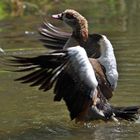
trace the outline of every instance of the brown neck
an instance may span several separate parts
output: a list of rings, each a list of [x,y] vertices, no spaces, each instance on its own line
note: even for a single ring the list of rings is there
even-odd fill
[[[86,21],[82,20],[81,22],[80,20],[79,26],[73,30],[72,36],[76,38],[76,40],[81,42],[82,41],[86,42],[88,38],[88,25]]]

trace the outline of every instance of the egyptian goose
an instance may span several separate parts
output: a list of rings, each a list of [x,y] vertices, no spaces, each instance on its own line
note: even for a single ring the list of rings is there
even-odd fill
[[[25,58],[15,57],[15,60],[12,60],[12,62],[22,63],[16,66],[21,66],[26,67],[18,71],[28,71],[33,70],[33,72],[16,80],[20,80],[24,83],[31,83],[31,86],[36,86],[40,85],[39,89],[43,89],[45,91],[51,89],[55,82],[54,92],[55,94],[54,100],[59,102],[62,98],[65,101],[69,111],[70,111],[70,115],[71,119],[76,119],[76,121],[83,121],[99,119],[108,120],[112,119],[116,120],[115,117],[126,119],[135,119],[138,112],[139,107],[119,108],[112,107],[107,101],[112,95],[112,91],[116,88],[118,78],[118,74],[116,64],[116,60],[114,55],[113,48],[109,40],[105,36],[97,34],[91,35],[85,35],[80,35],[78,31],[74,29],[73,23],[69,24],[73,29],[72,37],[71,35],[65,45],[64,45],[63,50],[58,51],[39,56],[40,57],[29,58]],[[88,58],[84,50],[80,46],[80,42],[82,47],[89,46],[86,44],[91,44],[91,51],[92,49],[96,52],[97,48],[95,49],[93,44],[97,44],[99,46],[98,49],[99,54],[98,59]],[[63,14],[55,15],[53,17],[66,20],[64,17],[74,10],[66,10]],[[76,25],[79,30],[79,21]],[[48,39],[54,39],[52,35]],[[68,16],[72,21],[72,16]],[[82,28],[83,30],[85,26],[83,24]],[[75,45],[78,45],[77,49],[76,49]],[[86,67],[90,66],[90,70]],[[44,33],[48,32],[46,29]],[[86,50],[87,54],[89,55],[88,51]],[[87,38],[83,39],[84,36]],[[75,36],[79,35],[79,37]],[[92,39],[89,38],[92,37]]]
[[[76,11],[74,10],[68,9],[63,12],[59,14],[53,15],[51,16],[56,19],[62,20],[72,28],[72,34],[61,32],[56,28],[51,25],[44,22],[44,26],[41,27],[40,32],[46,38],[41,38],[41,41],[43,41],[45,46],[48,47],[52,48],[58,45],[61,49],[67,48],[78,45],[82,46],[86,51],[89,57],[99,58],[96,60],[94,59],[90,59],[90,61],[95,70],[96,74],[96,77],[98,77],[100,88],[102,91],[104,96],[108,99],[112,97],[114,89],[116,88],[118,78],[118,74],[117,70],[116,61],[113,50],[113,48],[110,42],[106,37],[99,34],[88,34],[88,24],[86,19],[80,14]],[[107,56],[105,57],[100,57],[102,52],[103,53]],[[65,79],[66,73],[61,79],[61,80],[63,84],[63,79]],[[105,48],[107,49],[107,53],[103,52]],[[102,38],[103,41],[98,41]]]
[[[30,86],[39,86],[39,90],[46,91],[54,87],[54,101],[59,101],[62,99],[64,100],[70,113],[71,120],[75,119],[76,122],[83,122],[87,121],[100,119],[105,121],[112,120],[118,121],[118,119],[135,120],[138,116],[138,112],[139,106],[125,107],[114,107],[110,105],[100,89],[99,84],[100,80],[96,78],[96,75],[90,59],[88,57],[86,52],[83,47],[78,46],[74,46],[76,47],[71,47],[66,49],[50,52],[46,54],[35,57],[14,57],[9,61],[10,65],[18,68],[15,72],[30,72],[26,75],[15,80],[25,83],[30,83]],[[62,79],[64,83],[61,82],[61,78],[66,72],[67,74],[66,79]],[[70,80],[72,80],[72,85],[68,85],[70,81],[66,80],[71,76]],[[99,42],[104,38],[103,35]]]

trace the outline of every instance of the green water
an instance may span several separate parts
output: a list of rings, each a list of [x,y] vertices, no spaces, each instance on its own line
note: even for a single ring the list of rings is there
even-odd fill
[[[77,125],[69,119],[69,115],[64,103],[65,102],[54,103],[52,91],[46,92],[41,92],[36,88],[32,88],[14,81],[12,80],[22,75],[19,73],[15,73],[4,71],[2,66],[0,63],[0,140],[60,140],[79,140],[93,139],[96,140],[110,140],[114,139],[119,140],[136,140],[140,139],[140,121],[132,123],[126,122],[121,122],[120,124],[112,123],[98,123],[96,124],[93,122],[84,126]],[[78,9],[89,19],[89,24],[90,32],[98,32],[107,35],[113,44],[118,64],[119,76],[118,86],[111,101],[111,103],[118,106],[125,105],[125,106],[132,105],[140,105],[140,27],[140,3],[137,1],[121,1],[122,3],[118,5],[116,9],[109,9],[108,9],[103,0],[95,3],[88,1],[84,7],[82,2]],[[27,17],[7,19],[0,21],[0,47],[4,49],[9,54],[20,55],[37,55],[48,50],[43,48],[41,44],[37,39],[38,37],[37,30],[43,20],[42,16],[25,16]],[[60,27],[67,27],[63,23],[52,20],[49,17],[49,21]],[[55,7],[52,12],[53,14],[55,11]],[[108,11],[111,10],[112,14]],[[74,8],[76,10],[76,4]],[[92,13],[92,7],[94,12]]]

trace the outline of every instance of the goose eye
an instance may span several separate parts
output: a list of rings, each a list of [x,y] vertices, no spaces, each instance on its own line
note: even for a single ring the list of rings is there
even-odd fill
[[[73,18],[73,15],[69,14],[66,14],[66,18],[71,19]]]

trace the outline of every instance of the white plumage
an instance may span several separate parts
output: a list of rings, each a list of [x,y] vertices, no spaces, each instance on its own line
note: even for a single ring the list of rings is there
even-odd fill
[[[75,46],[77,47],[72,47],[67,49],[68,51],[68,53],[70,57],[70,65],[75,72],[79,77],[81,81],[82,81],[90,87],[92,88],[96,88],[98,84],[95,74],[95,73],[87,56],[87,54],[84,48],[83,48],[79,46]]]
[[[118,79],[118,74],[116,60],[113,49],[112,45],[109,40],[108,40],[106,36],[105,37],[104,34],[102,39],[100,39],[99,43],[101,46],[101,57],[98,58],[99,62],[104,66],[106,70],[106,74],[107,78],[110,83],[113,90],[116,88]]]

